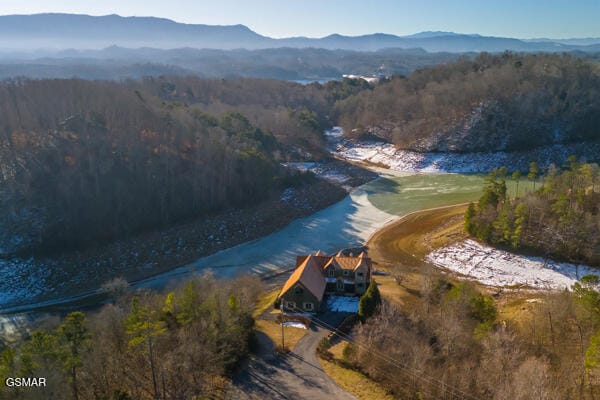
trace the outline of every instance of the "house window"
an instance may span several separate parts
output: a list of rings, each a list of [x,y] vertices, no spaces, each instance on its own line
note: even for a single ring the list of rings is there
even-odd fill
[[[295,294],[299,294],[299,295],[303,293],[303,288],[300,286],[296,286],[295,289]]]
[[[337,281],[337,290],[339,291],[343,291],[345,287],[344,286],[344,281],[340,279],[340,280]]]
[[[285,306],[288,309],[294,310],[296,307],[296,306],[295,302],[291,301],[286,301]]]
[[[362,283],[357,283],[357,289],[362,289],[364,284]]]
[[[314,307],[313,303],[309,302],[305,302],[303,306],[306,311],[311,311],[315,308]]]
[[[359,277],[363,277],[364,275],[364,273],[362,272],[357,272],[357,276]]]
[[[349,275],[349,271],[348,270],[344,270],[343,273],[344,276],[348,276]]]
[[[329,268],[327,272],[329,277],[335,277],[335,269],[333,268]]]

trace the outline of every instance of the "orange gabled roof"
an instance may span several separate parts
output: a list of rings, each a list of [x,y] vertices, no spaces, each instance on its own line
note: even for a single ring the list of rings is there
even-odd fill
[[[361,256],[360,258],[359,256],[359,261],[354,268],[354,270],[364,265],[365,266],[368,268],[370,268],[371,264],[371,259],[369,258],[365,258]]]
[[[346,270],[354,270],[362,265],[370,266],[371,261],[369,257],[368,259],[363,252],[359,257],[339,256],[335,256],[328,258],[326,263],[322,266],[323,270],[331,265],[333,265],[338,268]]]
[[[341,269],[352,270],[354,269],[357,263],[357,258],[353,257],[335,257],[335,258],[334,262],[338,265],[339,265]]]
[[[325,291],[326,283],[321,268],[317,259],[310,254],[299,267],[297,267],[285,284],[280,293],[279,297],[283,296],[285,293],[298,283],[302,284],[306,290],[310,291],[317,299],[321,300]]]

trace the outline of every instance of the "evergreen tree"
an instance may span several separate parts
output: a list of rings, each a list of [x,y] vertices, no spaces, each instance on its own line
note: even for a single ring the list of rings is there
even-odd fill
[[[359,302],[359,306],[358,315],[362,322],[364,321],[373,315],[382,302],[380,293],[377,285],[375,281],[371,280],[370,284],[365,293],[361,297]]]
[[[533,190],[535,191],[536,180],[539,172],[538,164],[535,162],[530,162],[530,166],[528,175],[527,176],[529,180],[533,181]]]
[[[476,212],[475,206],[473,202],[470,202],[468,207],[465,213],[465,217],[464,224],[465,229],[468,233],[473,235],[475,233],[475,229],[476,223],[475,225],[474,219]]]
[[[512,176],[511,176],[516,185],[515,192],[515,198],[518,198],[519,194],[519,184],[521,177],[521,171],[519,170],[517,170],[513,172]]]
[[[126,333],[130,336],[129,345],[131,348],[137,347],[145,343],[147,346],[148,357],[151,369],[152,380],[155,399],[159,396],[156,369],[156,365],[153,348],[153,339],[166,333],[165,323],[158,318],[158,312],[147,305],[140,304],[139,297],[134,297],[132,301],[131,310],[128,318],[126,322]]]
[[[523,203],[519,203],[515,209],[515,216],[514,229],[511,238],[511,244],[513,248],[518,248],[520,244],[523,231],[525,224],[526,217],[527,213],[527,206]]]
[[[78,370],[83,365],[82,360],[82,356],[90,349],[91,343],[90,333],[86,326],[86,316],[80,311],[69,313],[57,331],[59,343],[63,344],[60,353],[60,358],[62,359],[64,367],[70,377],[72,388],[73,396],[75,400],[79,400],[78,375]]]

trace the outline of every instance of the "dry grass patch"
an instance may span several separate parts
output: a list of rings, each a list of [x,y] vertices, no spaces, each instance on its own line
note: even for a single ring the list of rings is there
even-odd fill
[[[496,299],[496,305],[498,309],[498,321],[509,321],[517,326],[521,328],[526,325],[531,321],[532,313],[536,303],[531,301],[539,298],[540,294],[535,292],[527,293],[508,292]]]
[[[466,210],[466,206],[459,206],[448,210],[445,216],[446,219],[440,226],[425,235],[423,242],[427,244],[427,253],[463,240],[467,238],[468,235],[464,228],[464,213]]]
[[[381,385],[371,380],[360,372],[342,367],[336,363],[321,359],[319,360],[323,369],[341,388],[357,397],[359,400],[371,400],[375,399],[382,400],[394,400],[395,398]]]
[[[343,352],[347,344],[347,342],[343,340],[339,340],[341,341],[337,343],[336,344],[331,346],[328,351],[332,354],[333,358],[337,360],[342,360],[343,358]]]
[[[414,276],[414,274],[403,274],[401,278],[402,279],[399,284],[395,276],[391,275],[379,275],[375,277],[378,284],[378,288],[382,297],[386,300],[401,307],[409,305],[416,300],[415,291],[410,289],[415,289],[419,287],[418,276]]]
[[[324,370],[341,388],[362,400],[368,400],[377,399],[390,400],[395,399],[382,385],[370,379],[366,376],[358,371],[345,367],[336,362],[343,360],[343,352],[349,342],[342,340],[332,346],[327,350],[333,357],[333,362],[322,358],[318,358]]]
[[[268,336],[276,346],[281,346],[282,340],[281,333],[282,335],[282,326],[274,320],[268,320],[260,319],[256,321],[255,326],[256,331],[262,332]],[[284,331],[285,345],[286,349],[293,349],[300,339],[307,333],[306,329],[291,327],[283,327]]]
[[[269,337],[276,347],[280,347],[282,342],[282,327],[278,322],[281,311],[272,307],[279,293],[279,289],[274,289],[261,295],[258,300],[253,315],[255,319],[255,330],[263,333]],[[286,349],[293,349],[297,342],[307,333],[306,329],[291,327],[284,327],[284,336]]]

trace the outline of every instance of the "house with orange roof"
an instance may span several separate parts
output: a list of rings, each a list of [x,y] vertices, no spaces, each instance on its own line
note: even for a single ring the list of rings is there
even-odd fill
[[[365,292],[370,283],[372,262],[363,251],[357,256],[345,254],[341,252],[333,256],[328,256],[319,251],[314,254],[298,256],[296,262],[296,268],[284,285],[278,297],[283,311],[292,312],[316,312],[322,309],[324,295],[351,296],[360,296]]]

